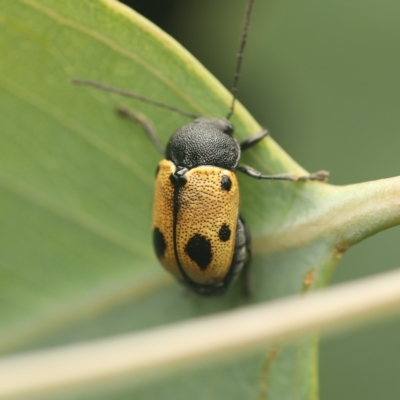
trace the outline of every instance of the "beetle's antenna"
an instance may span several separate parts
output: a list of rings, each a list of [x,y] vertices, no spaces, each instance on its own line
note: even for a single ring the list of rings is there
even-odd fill
[[[106,91],[118,94],[126,97],[133,98],[146,103],[175,112],[190,118],[198,118],[199,115],[179,109],[179,108],[160,102],[138,95],[134,93],[117,88],[105,85],[94,81],[82,79],[72,79],[71,82],[75,84],[89,86],[97,88]]]
[[[226,117],[229,120],[233,113],[236,100],[237,96],[238,86],[238,82],[239,80],[242,61],[244,55],[244,51],[247,40],[249,24],[250,24],[250,20],[252,8],[253,8],[254,0],[249,0],[247,4],[243,26],[239,49],[237,56],[236,70],[235,70],[233,83],[231,91],[233,97],[231,105],[228,113]]]

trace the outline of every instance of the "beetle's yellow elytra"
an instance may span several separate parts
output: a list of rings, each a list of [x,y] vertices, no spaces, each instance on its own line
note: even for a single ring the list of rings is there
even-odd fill
[[[165,246],[161,246],[158,256],[163,266],[179,279],[183,280],[179,265],[190,280],[198,284],[214,284],[223,280],[229,272],[234,254],[239,204],[239,195],[238,184],[235,174],[229,170],[212,166],[200,166],[185,172],[186,182],[179,190],[178,203],[178,209],[176,217],[176,234],[175,239],[176,253],[180,260],[176,260],[174,248],[174,186],[170,179],[176,168],[174,164],[167,160],[161,160],[155,186],[155,197],[153,213],[153,231],[162,236]]]

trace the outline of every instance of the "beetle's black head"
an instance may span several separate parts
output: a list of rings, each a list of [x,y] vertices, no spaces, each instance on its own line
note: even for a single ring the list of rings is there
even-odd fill
[[[190,169],[202,165],[209,165],[234,170],[238,163],[240,156],[240,147],[238,143],[232,136],[234,130],[232,125],[229,120],[205,117],[201,117],[180,128],[171,138],[168,143],[166,151],[166,158],[178,166]]]

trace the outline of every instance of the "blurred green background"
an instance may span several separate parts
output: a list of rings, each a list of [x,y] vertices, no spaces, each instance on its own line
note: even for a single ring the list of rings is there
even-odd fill
[[[399,151],[400,140],[400,2],[396,0],[343,0],[329,1],[257,0],[255,7],[239,90],[239,99],[264,127],[270,130],[274,139],[296,160],[308,170],[328,169],[331,173],[331,183],[342,185],[400,175]],[[400,385],[398,374],[400,355],[400,320],[393,321],[322,339],[320,359],[321,400],[346,399],[393,399],[399,397]],[[174,37],[199,59],[221,82],[230,88],[246,0],[135,0],[125,2],[155,22]],[[333,276],[332,285],[398,267],[400,263],[400,229],[396,228],[373,237],[349,250]]]

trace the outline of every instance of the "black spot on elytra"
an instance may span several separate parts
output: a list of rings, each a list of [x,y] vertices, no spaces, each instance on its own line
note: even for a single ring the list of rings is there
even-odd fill
[[[166,244],[164,236],[157,226],[155,227],[153,231],[153,243],[156,254],[158,258],[162,258],[164,254],[166,249]]]
[[[190,238],[185,247],[185,251],[194,262],[199,266],[201,270],[205,270],[211,262],[212,258],[211,245],[210,241],[206,237],[199,234],[196,234]]]
[[[229,191],[231,189],[232,183],[232,182],[228,175],[223,175],[221,179],[221,188],[224,190]]]
[[[224,223],[221,227],[219,231],[219,236],[220,240],[224,242],[229,240],[231,235],[231,231],[228,225]]]

